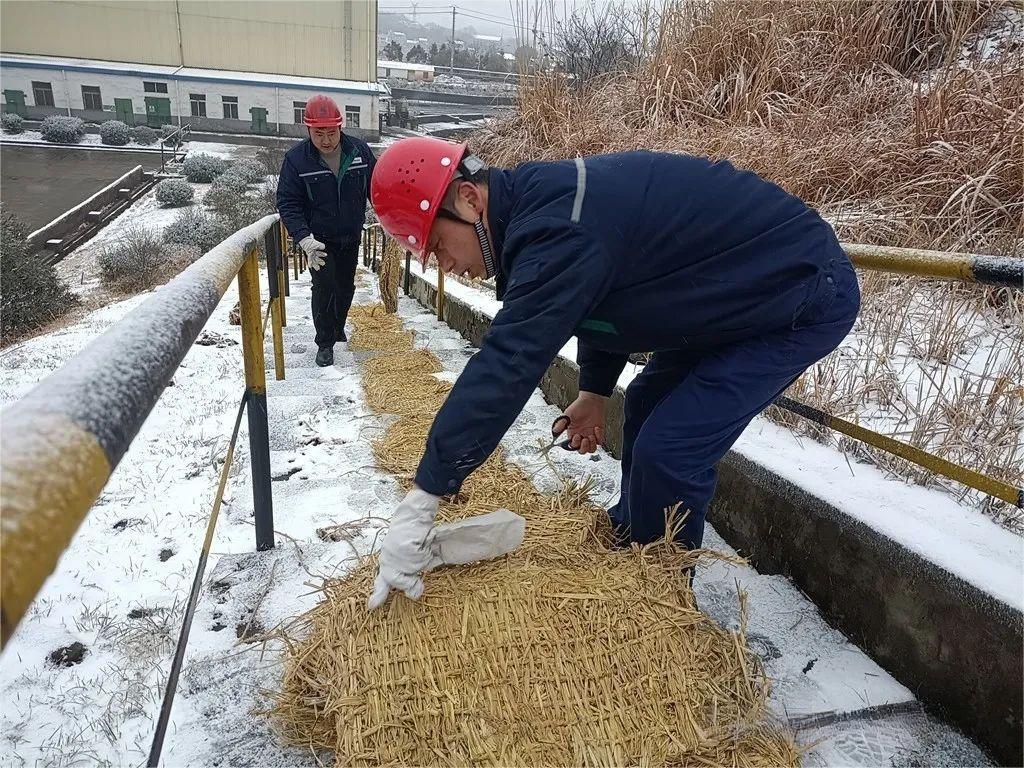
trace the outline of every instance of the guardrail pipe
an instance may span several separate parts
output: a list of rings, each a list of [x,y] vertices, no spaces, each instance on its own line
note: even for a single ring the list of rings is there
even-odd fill
[[[973,282],[1024,289],[1024,260],[1000,256],[954,253],[917,249],[855,244],[841,244],[855,266],[862,269],[884,271],[950,280]]]
[[[246,249],[278,219],[275,213],[232,235],[193,264],[0,415],[0,504],[3,510],[0,531],[0,621],[3,643],[9,638],[81,523],[245,259]]]

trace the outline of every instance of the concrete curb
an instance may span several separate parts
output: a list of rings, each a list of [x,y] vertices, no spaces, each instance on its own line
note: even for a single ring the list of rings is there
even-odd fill
[[[1022,765],[1022,702],[1024,698],[1024,614],[960,579],[814,495],[734,451],[720,462],[720,478],[708,519],[721,536],[763,573],[786,575],[815,602],[832,625],[847,635],[940,716],[967,733],[1004,765]],[[491,324],[489,317],[450,294],[445,294],[444,322],[478,347]],[[545,374],[539,387],[550,403],[566,408],[578,392],[578,369],[574,363],[558,357]],[[623,390],[616,388],[609,408],[609,450],[616,458],[620,456]],[[409,294],[428,309],[436,306],[436,287],[412,272]]]

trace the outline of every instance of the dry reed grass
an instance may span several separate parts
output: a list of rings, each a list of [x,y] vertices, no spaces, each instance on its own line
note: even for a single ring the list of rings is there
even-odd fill
[[[575,86],[560,77],[539,78],[522,85],[517,110],[473,138],[474,149],[495,166],[634,148],[724,157],[773,181],[817,207],[845,241],[1024,256],[1024,36],[985,61],[971,53],[988,22],[1011,3],[949,0],[731,0],[680,0],[644,16],[644,42],[633,68]],[[1024,482],[1024,393],[1020,368],[1024,353],[1024,296],[1017,290],[948,285],[923,279],[864,273],[862,314],[854,353],[827,358],[794,386],[794,394],[845,418],[876,417],[887,402],[883,432],[967,466],[1017,484]],[[963,491],[905,462],[774,411],[773,418],[838,445],[902,478]],[[1013,529],[1024,530],[1024,515],[1003,503],[967,493],[973,502]],[[980,337],[1004,353],[978,352]]]
[[[800,755],[789,735],[770,724],[765,704],[769,687],[758,659],[747,649],[743,631],[724,631],[697,609],[684,574],[700,555],[666,543],[620,552],[606,549],[585,485],[568,484],[557,496],[540,494],[523,472],[497,452],[467,481],[458,496],[444,500],[440,517],[452,520],[505,506],[527,517],[527,535],[521,550],[501,560],[433,572],[427,578],[427,593],[416,603],[397,595],[375,613],[364,609],[375,571],[374,561],[363,562],[350,576],[324,584],[322,602],[291,628],[302,639],[290,641],[283,683],[271,715],[282,738],[288,743],[333,751],[338,765],[689,765],[796,766]],[[393,404],[400,418],[373,447],[379,465],[409,486],[442,392],[436,388],[437,359],[413,346],[399,319],[377,307],[355,307],[351,315],[363,348],[384,350],[365,364],[364,389],[375,410]],[[401,389],[415,398],[391,394]]]

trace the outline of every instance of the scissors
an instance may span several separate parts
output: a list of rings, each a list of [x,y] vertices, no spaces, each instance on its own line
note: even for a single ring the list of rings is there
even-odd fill
[[[558,440],[561,435],[571,424],[571,420],[569,416],[563,414],[554,420],[551,428],[553,437],[549,444],[539,449],[539,454],[546,457],[556,446],[567,451],[576,451],[571,445],[571,441],[569,438],[558,444]],[[560,429],[559,424],[564,420],[564,424]]]

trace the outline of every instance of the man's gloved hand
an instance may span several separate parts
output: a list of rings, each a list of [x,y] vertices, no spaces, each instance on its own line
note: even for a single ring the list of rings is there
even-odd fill
[[[326,248],[325,244],[317,240],[310,233],[298,243],[306,255],[311,270],[318,270],[324,265]]]
[[[385,602],[391,589],[400,589],[411,599],[418,599],[423,591],[422,573],[430,564],[432,555],[428,542],[440,501],[439,497],[413,487],[396,509],[379,554],[379,569],[372,594],[368,602],[368,607],[371,611]]]
[[[368,601],[368,609],[373,610],[385,602],[391,589],[401,589],[410,599],[418,599],[424,590],[422,573],[443,565],[465,564],[495,558],[513,551],[522,543],[525,533],[525,519],[507,509],[503,509],[451,523],[432,526],[439,499],[414,488],[398,508],[380,554],[380,566],[373,593]],[[400,513],[414,514],[403,509],[414,493],[426,498],[424,502],[414,500],[413,505],[421,503],[425,506],[432,503],[428,515],[431,522],[424,538],[419,539],[421,528],[413,530],[405,516],[399,519]],[[401,540],[407,530],[414,540],[423,541],[423,545],[410,552],[405,550],[409,539]],[[388,545],[394,535],[394,546]],[[396,527],[402,525],[396,535]]]

